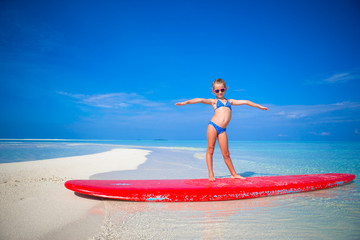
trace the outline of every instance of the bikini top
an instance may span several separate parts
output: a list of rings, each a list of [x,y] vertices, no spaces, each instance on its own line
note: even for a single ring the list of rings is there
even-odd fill
[[[230,102],[227,100],[227,101],[224,105],[218,98],[218,101],[217,101],[215,110],[221,107],[227,107],[231,110],[232,110]]]

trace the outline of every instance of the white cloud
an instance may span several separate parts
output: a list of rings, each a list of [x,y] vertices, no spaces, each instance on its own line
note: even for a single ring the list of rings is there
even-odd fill
[[[156,108],[164,106],[164,103],[149,100],[145,97],[135,93],[120,93],[98,94],[91,95],[79,94],[74,94],[58,91],[59,94],[71,97],[71,98],[76,99],[79,103],[94,107],[110,109],[124,109],[132,107],[138,108],[151,107]]]
[[[354,76],[353,76],[349,73],[342,73],[338,74],[334,74],[334,75],[330,77],[325,79],[324,82],[327,83],[333,84],[334,83],[345,82],[354,78]]]
[[[315,132],[310,132],[310,134],[318,136],[329,136],[332,134],[329,132],[323,132],[319,133]]]
[[[276,116],[280,118],[297,119],[311,118],[315,116],[334,112],[343,110],[356,111],[360,111],[360,103],[352,102],[339,102],[341,103],[329,104],[305,105],[299,105],[277,106],[273,106],[275,112],[274,116]],[[335,121],[347,121],[351,120],[353,121],[357,119],[346,119],[340,118],[337,116],[332,118]],[[360,115],[359,116],[360,119]]]
[[[323,74],[316,76],[313,77],[307,81],[308,83],[313,84],[334,84],[345,83],[352,80],[356,80],[356,79],[360,80],[360,73],[358,70],[354,70],[356,71],[337,73],[335,73],[331,75],[327,74]]]

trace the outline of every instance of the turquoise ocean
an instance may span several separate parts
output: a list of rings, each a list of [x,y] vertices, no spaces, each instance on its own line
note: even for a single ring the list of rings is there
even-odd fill
[[[245,177],[304,174],[331,173],[351,173],[357,176],[354,182],[340,187],[312,192],[246,200],[215,202],[181,203],[144,203],[107,200],[97,200],[105,201],[103,229],[110,229],[105,225],[111,223],[112,234],[120,239],[249,239],[360,239],[360,185],[358,181],[360,174],[360,142],[303,142],[281,141],[230,141],[229,146],[231,157],[237,172]],[[206,141],[184,141],[148,140],[117,141],[76,140],[0,140],[0,163],[9,163],[85,155],[103,152],[117,148],[131,148],[148,149],[152,151],[147,161],[136,170],[100,173],[90,178],[97,179],[142,179],[207,178],[207,171],[205,161]],[[219,149],[217,148],[214,155],[214,169],[216,177],[228,177],[229,173],[224,163]],[[100,233],[91,239],[104,239],[107,233]]]

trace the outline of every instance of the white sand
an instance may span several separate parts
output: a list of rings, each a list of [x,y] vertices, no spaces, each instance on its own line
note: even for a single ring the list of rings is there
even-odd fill
[[[63,184],[66,180],[75,179],[87,179],[92,175],[99,173],[106,172],[135,169],[141,164],[145,162],[150,151],[146,150],[132,149],[114,149],[114,150],[102,153],[80,156],[36,161],[13,163],[0,164],[0,239],[45,239],[51,237],[51,232],[60,232],[62,227],[83,219],[94,225],[93,233],[89,232],[88,229],[79,229],[73,239],[86,239],[91,236],[97,231],[96,222],[86,218],[87,212],[100,202],[96,200],[87,199],[76,196],[73,192],[66,189]]]

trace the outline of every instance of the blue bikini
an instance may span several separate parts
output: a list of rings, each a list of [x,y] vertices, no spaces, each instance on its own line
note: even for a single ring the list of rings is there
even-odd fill
[[[227,100],[228,101],[224,104],[218,99],[215,110],[221,107],[227,107],[231,110],[232,110],[230,102]]]
[[[213,126],[217,132],[217,136],[218,135],[221,133],[226,131],[226,128],[223,128],[217,125],[211,121],[208,123]]]
[[[213,126],[217,132],[218,135],[221,134],[221,133],[226,131],[226,128],[223,128],[214,123],[215,122],[210,121],[209,124]],[[231,110],[232,110],[230,102],[227,100],[228,101],[224,104],[219,100],[218,99],[215,110],[221,107],[227,107]]]

